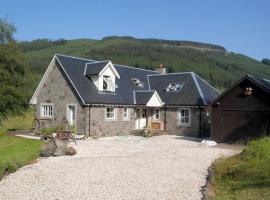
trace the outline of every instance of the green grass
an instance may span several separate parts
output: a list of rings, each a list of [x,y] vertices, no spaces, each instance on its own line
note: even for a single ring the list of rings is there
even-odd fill
[[[237,155],[230,158],[217,160],[214,165],[213,170],[213,176],[211,180],[214,192],[214,198],[212,199],[219,200],[239,199],[252,200],[262,200],[270,198],[270,136],[262,139],[250,142],[246,148],[243,152]]]
[[[21,115],[17,116],[10,116],[8,119],[4,120],[1,126],[1,128],[8,131],[9,130],[28,130],[32,128],[32,124],[34,115],[34,110],[29,108],[26,112]]]
[[[32,122],[33,110],[28,110],[24,116],[17,116],[11,117],[5,121],[0,127],[0,180],[4,174],[14,172],[20,167],[25,165],[36,159],[39,155],[41,146],[43,142],[41,141],[29,139],[13,136],[7,135],[6,132],[8,130],[29,129]]]

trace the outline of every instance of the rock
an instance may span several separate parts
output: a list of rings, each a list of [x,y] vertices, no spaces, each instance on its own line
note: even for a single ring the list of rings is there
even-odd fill
[[[43,157],[48,157],[52,155],[54,153],[51,153],[50,149],[49,144],[43,144],[41,148],[40,155]]]
[[[69,146],[66,148],[66,154],[71,156],[76,154],[76,151],[73,147]]]
[[[56,145],[54,141],[55,140],[51,140],[48,145],[50,153],[53,154],[55,151],[57,146]]]
[[[56,147],[63,147],[61,146],[66,147],[67,146],[67,142],[59,139],[54,139],[54,143],[56,144]]]
[[[59,148],[58,146],[53,154],[53,156],[59,157],[60,156],[65,156],[66,155],[67,147],[65,146],[59,146]]]

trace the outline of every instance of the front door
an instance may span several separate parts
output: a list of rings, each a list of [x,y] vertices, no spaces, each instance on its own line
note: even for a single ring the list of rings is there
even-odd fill
[[[142,129],[146,127],[146,109],[138,109],[136,112],[136,117],[135,124],[136,122],[135,127],[137,129]]]
[[[69,125],[74,126],[75,126],[76,114],[76,110],[75,106],[71,105],[70,104],[67,108],[67,118]]]

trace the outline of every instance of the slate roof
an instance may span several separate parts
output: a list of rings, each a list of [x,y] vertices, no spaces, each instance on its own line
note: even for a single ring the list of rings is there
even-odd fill
[[[150,99],[153,95],[155,91],[151,90],[147,90],[149,91],[135,91],[134,94],[134,104],[139,105],[146,105]]]
[[[73,88],[79,96],[84,105],[91,104],[111,104],[134,105],[134,99],[137,104],[146,104],[151,97],[150,95],[156,90],[162,101],[167,105],[178,106],[183,105],[198,106],[202,106],[206,105],[216,98],[219,94],[213,87],[192,72],[182,73],[175,73],[162,75],[155,71],[136,68],[115,64],[113,64],[121,78],[116,80],[117,87],[115,93],[111,93],[99,92],[93,82],[84,73],[91,75],[99,73],[106,65],[107,60],[99,62],[92,60],[73,57],[57,54],[56,58],[70,81]],[[183,83],[183,88],[178,92],[165,92],[164,90],[169,83]],[[143,87],[136,86],[131,79],[137,78],[143,83]],[[146,90],[153,90],[149,92],[137,92],[140,91],[144,91]],[[134,93],[136,93],[136,100],[134,94]],[[87,63],[87,69],[85,67]]]
[[[258,77],[257,76],[247,75],[248,77],[262,87],[269,91],[270,91],[270,80]]]
[[[97,75],[101,72],[100,71],[111,61],[98,61],[94,62],[88,63],[85,65],[85,72],[84,72],[86,76]]]
[[[216,104],[216,102],[217,102],[222,98],[234,88],[245,80],[247,79],[249,80],[260,87],[261,88],[265,90],[266,92],[270,93],[270,80],[266,79],[257,76],[246,74],[248,75],[243,76],[241,79],[236,82],[229,88],[224,92],[212,101],[210,105],[212,106]]]
[[[157,72],[149,70],[139,69],[131,67],[113,64],[115,68],[119,74],[121,78],[116,80],[117,87],[115,93],[105,93],[99,92],[93,82],[88,78],[84,75],[84,71],[86,63],[96,62],[95,61],[86,59],[82,59],[63,55],[56,55],[56,57],[59,62],[64,69],[68,77],[73,84],[84,104],[113,104],[134,105],[133,90],[146,90],[149,88],[148,84],[147,75],[157,74]],[[143,87],[138,87],[132,82],[131,78],[137,78],[143,83]]]
[[[165,105],[177,106],[178,105],[187,105],[192,106],[196,105],[201,106],[207,105],[216,98],[219,94],[219,92],[198,76],[192,72],[186,72],[182,73],[174,73],[162,75],[150,75],[148,76],[150,84],[150,89],[156,90],[160,97],[163,102],[165,102]],[[165,89],[171,83],[179,83],[183,85],[180,91],[166,91]]]

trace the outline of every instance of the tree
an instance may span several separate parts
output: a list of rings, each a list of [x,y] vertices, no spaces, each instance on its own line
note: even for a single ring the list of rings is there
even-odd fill
[[[24,62],[24,58],[18,48],[16,43],[13,39],[13,34],[16,29],[12,24],[10,24],[5,20],[0,19],[1,38],[1,42],[6,45],[0,44],[0,101],[0,121],[9,115],[15,113],[19,113],[27,107],[28,103],[28,86],[24,77],[25,73]]]
[[[264,58],[264,60],[263,58],[261,62],[264,64],[269,65],[270,65],[270,59],[268,58]]]
[[[0,18],[0,44],[6,44],[10,41],[13,40],[13,35],[16,31],[16,30],[15,26],[8,22],[7,19],[3,18]]]

